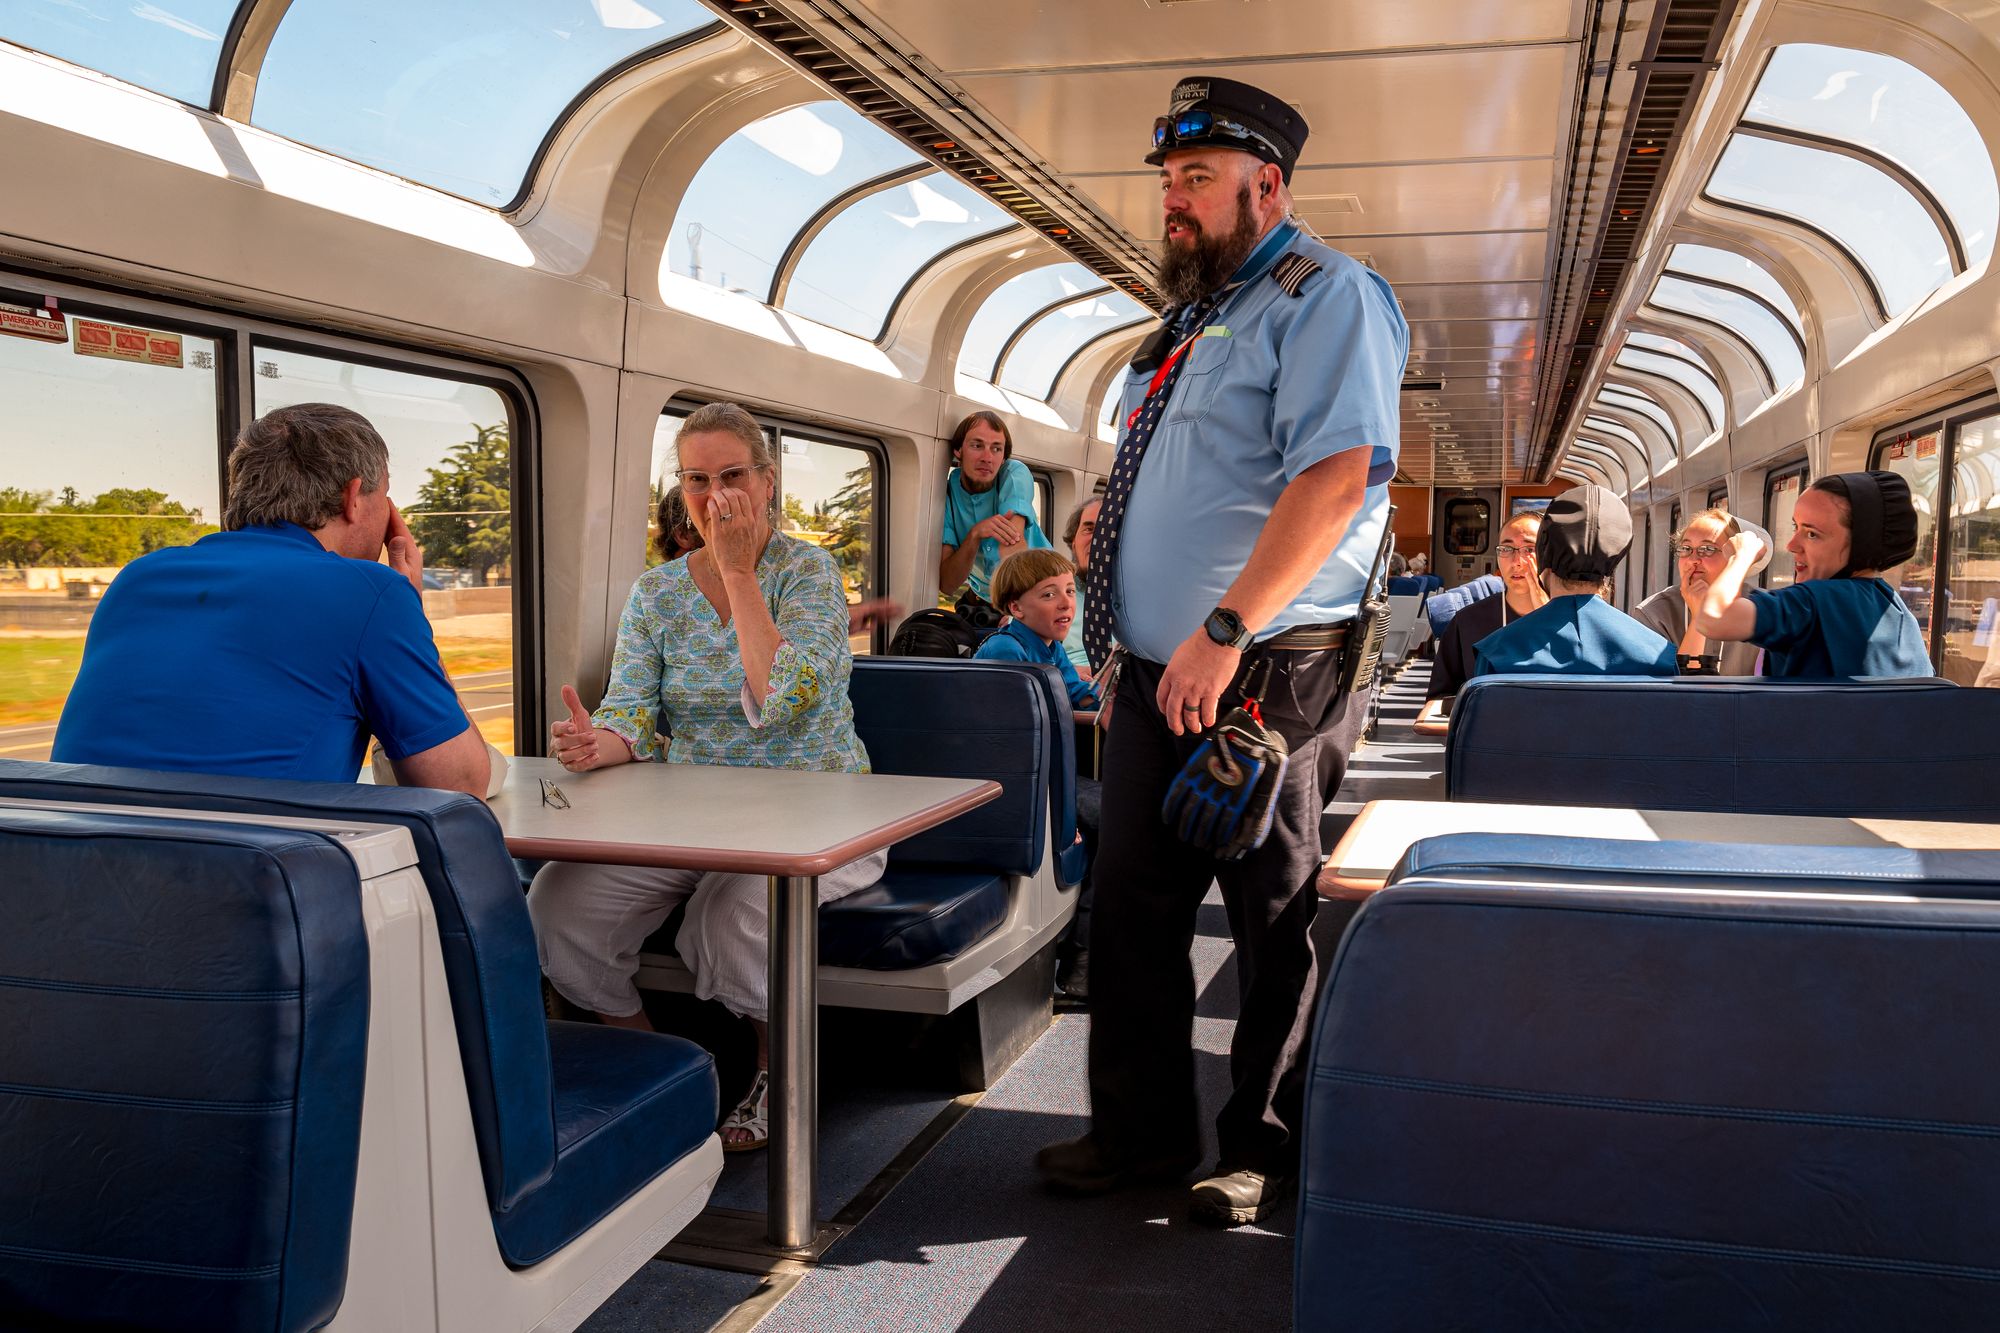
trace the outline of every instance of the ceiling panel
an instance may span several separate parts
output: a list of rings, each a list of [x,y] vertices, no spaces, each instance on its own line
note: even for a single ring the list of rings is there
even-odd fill
[[[1409,284],[1395,289],[1410,321],[1475,318],[1532,319],[1539,314],[1541,289],[1539,284]]]
[[[1547,157],[1562,135],[1558,91],[1567,80],[1574,53],[1560,45],[1313,61],[1248,63],[1230,68],[1229,74],[1297,105],[1314,132],[1307,141],[1303,162],[1415,162],[1515,156]],[[1174,76],[1160,70],[1114,70],[1089,74],[1035,73],[972,76],[957,80],[968,96],[1009,128],[1033,151],[1063,173],[1130,171],[1148,148],[1153,117],[1165,111]]]
[[[1351,254],[1366,254],[1375,270],[1394,283],[1422,281],[1470,282],[1531,280],[1538,283],[1545,277],[1547,236],[1545,230],[1463,236],[1439,235],[1377,236],[1362,238],[1331,237],[1338,248]]]
[[[1185,61],[1189,68],[1238,77],[1216,62],[1247,57],[1419,48],[1445,40],[1461,46],[1575,40],[1579,23],[1576,0],[1401,0],[1397,3],[1332,3],[1328,0],[1188,0],[1164,5],[1156,0],[984,0],[977,4],[939,0],[863,0],[862,4],[949,74],[969,70],[1035,70],[1073,66]]]

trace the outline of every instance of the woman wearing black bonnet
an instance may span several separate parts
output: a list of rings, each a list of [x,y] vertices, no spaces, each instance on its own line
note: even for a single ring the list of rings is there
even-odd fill
[[[1929,676],[1932,672],[1920,626],[1880,574],[1910,559],[1917,546],[1917,518],[1906,481],[1896,473],[1881,470],[1835,474],[1814,482],[1801,497],[1794,512],[1795,533],[1785,545],[1796,560],[1795,583],[1774,591],[1743,589],[1761,546],[1748,532],[1732,538],[1730,562],[1710,586],[1696,614],[1697,628],[1711,639],[1748,641],[1765,649],[1765,676],[1800,678]]]

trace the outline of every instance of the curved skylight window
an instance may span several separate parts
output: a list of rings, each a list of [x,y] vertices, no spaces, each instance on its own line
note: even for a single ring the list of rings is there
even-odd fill
[[[1768,302],[1786,319],[1795,334],[1803,341],[1804,321],[1791,297],[1768,271],[1743,255],[1711,247],[1684,243],[1675,245],[1669,255],[1666,267],[1667,271],[1702,278],[1748,291]]]
[[[1919,202],[1890,176],[1877,168],[1834,151],[1738,134],[1733,136],[1709,183],[1708,192],[1716,198],[1796,219],[1821,231],[1846,249],[1872,280],[1889,318],[1901,313],[1952,276],[1945,240]]]
[[[1664,274],[1659,280],[1650,299],[1658,307],[1690,315],[1729,329],[1750,345],[1772,378],[1772,393],[1782,390],[1803,376],[1803,359],[1792,333],[1782,321],[1763,306],[1740,293]]]
[[[694,0],[299,0],[293,0],[277,27],[260,73],[251,117],[253,124],[344,157],[492,207],[511,207],[523,196],[540,149],[575,98],[609,72],[643,51],[672,44],[714,23],[714,15]]]
[[[1617,422],[1598,416],[1586,417],[1584,425],[1598,435],[1611,437],[1630,445],[1640,459],[1645,460],[1649,469],[1663,464],[1665,459],[1655,460],[1652,451],[1635,431]]]
[[[1680,386],[1696,399],[1707,417],[1710,431],[1716,429],[1724,419],[1725,407],[1720,387],[1706,371],[1679,357],[1648,350],[1638,345],[1638,334],[1629,336],[1627,347],[1614,359],[1614,365],[1667,379]]]
[[[826,204],[859,184],[920,161],[913,151],[844,103],[824,102],[789,109],[759,120],[730,136],[708,157],[689,184],[671,228],[664,270],[769,302],[777,269],[791,241]]]
[[[162,0],[161,4],[135,3],[131,0],[11,0],[0,7],[0,38],[194,105],[208,106],[223,39],[236,7],[236,0]]]
[[[881,337],[895,301],[913,276],[948,249],[1008,228],[1012,218],[1003,208],[976,190],[939,172],[865,196],[843,210],[811,241],[787,284],[782,303],[785,309],[873,341]]]
[[[1572,447],[1573,452],[1580,456],[1579,461],[1587,465],[1594,464],[1603,475],[1607,484],[1629,494],[1630,482],[1625,460],[1613,446],[1585,437],[1578,437]]]
[[[1912,66],[1883,54],[1814,44],[1780,46],[1772,56],[1744,117],[1748,121],[1798,130],[1859,145],[1885,156],[1907,171],[1937,198],[1951,219],[1972,265],[1981,262],[1993,249],[1996,219],[2000,219],[2000,192],[1983,139],[1967,113],[1939,84]]]
[[[1079,263],[1067,262],[1035,269],[1012,278],[993,291],[976,312],[961,342],[957,370],[973,379],[993,382],[999,355],[1016,332],[1035,315],[1071,297],[1110,288],[1106,282]]]
[[[1071,357],[1090,342],[1107,333],[1149,318],[1151,313],[1126,294],[1113,290],[1073,301],[1041,316],[1023,332],[998,370],[1000,388],[1046,402],[1061,371]]]
[[[1116,443],[1118,438],[1117,428],[1114,424],[1115,415],[1120,404],[1123,378],[1113,380],[1105,389],[1097,420],[1097,436],[1100,440]]]
[[[1661,429],[1671,445],[1678,447],[1679,433],[1671,416],[1662,405],[1643,392],[1617,385],[1607,384],[1600,393],[1598,402],[1605,407],[1635,413],[1651,421]]]

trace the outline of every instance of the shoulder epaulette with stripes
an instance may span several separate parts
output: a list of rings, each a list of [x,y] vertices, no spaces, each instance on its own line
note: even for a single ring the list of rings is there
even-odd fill
[[[1299,252],[1286,253],[1271,270],[1275,282],[1291,297],[1299,296],[1304,283],[1314,275],[1321,271],[1321,264]]]

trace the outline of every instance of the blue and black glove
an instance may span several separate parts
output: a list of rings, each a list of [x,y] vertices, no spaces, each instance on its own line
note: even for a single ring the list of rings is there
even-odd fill
[[[1217,724],[1171,784],[1162,807],[1162,819],[1187,843],[1222,860],[1237,860],[1262,845],[1270,833],[1279,794],[1289,762],[1289,750],[1284,738],[1264,725],[1253,702],[1252,707],[1235,709]]]

